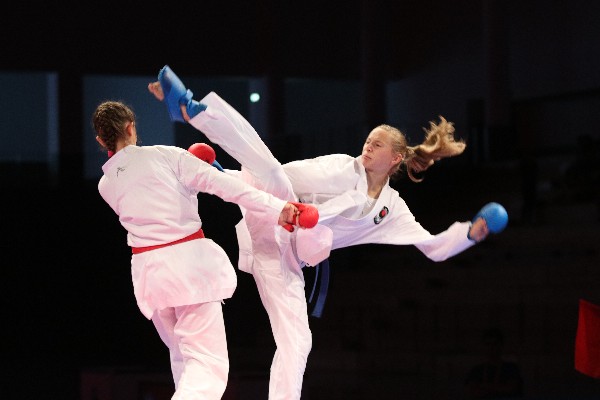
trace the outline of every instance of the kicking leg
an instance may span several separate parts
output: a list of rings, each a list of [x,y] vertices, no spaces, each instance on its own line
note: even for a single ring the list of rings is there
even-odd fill
[[[291,184],[284,172],[280,162],[276,159],[257,133],[247,120],[225,101],[212,91],[199,102],[207,106],[207,110],[190,119],[190,124],[205,134],[210,141],[217,144],[242,165],[243,169],[249,173],[252,178],[250,183],[259,188],[285,200],[295,200]]]
[[[256,187],[286,200],[295,200],[291,184],[285,174],[281,165],[246,119],[215,93],[211,92],[199,102],[191,99],[192,92],[185,88],[179,77],[166,65],[159,74],[159,81],[148,84],[148,89],[158,100],[166,102],[171,120],[178,121],[186,121],[205,134],[210,141],[217,144],[241,164],[246,173],[246,180]]]

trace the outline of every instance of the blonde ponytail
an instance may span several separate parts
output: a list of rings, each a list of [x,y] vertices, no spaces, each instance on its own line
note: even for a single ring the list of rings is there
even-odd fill
[[[440,121],[438,125],[431,120],[429,129],[425,129],[426,134],[425,139],[420,145],[407,147],[403,162],[406,167],[407,173],[410,179],[415,182],[420,182],[424,178],[417,178],[413,174],[425,171],[440,159],[455,156],[460,154],[465,150],[466,146],[463,140],[456,141],[454,137],[455,128],[452,122],[448,122],[445,118],[439,115]]]

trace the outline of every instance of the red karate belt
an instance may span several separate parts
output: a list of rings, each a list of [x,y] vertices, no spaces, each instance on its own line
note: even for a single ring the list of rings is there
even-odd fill
[[[171,242],[163,244],[156,245],[143,247],[131,247],[133,254],[139,254],[144,252],[153,250],[185,242],[192,240],[203,238],[205,237],[201,228],[198,231],[181,239]]]
[[[579,311],[575,347],[575,369],[583,374],[587,375],[594,378],[600,378],[600,306],[591,303],[580,298],[579,303]]]

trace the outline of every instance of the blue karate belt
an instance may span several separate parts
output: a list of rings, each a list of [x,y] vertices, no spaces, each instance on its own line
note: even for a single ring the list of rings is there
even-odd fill
[[[308,299],[308,304],[313,306],[310,312],[310,315],[317,318],[321,317],[324,308],[328,290],[330,277],[330,271],[329,260],[325,259],[314,267],[315,275],[311,292]]]

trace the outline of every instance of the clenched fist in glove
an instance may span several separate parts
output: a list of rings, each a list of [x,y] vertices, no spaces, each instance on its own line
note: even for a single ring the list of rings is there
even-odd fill
[[[508,222],[508,216],[507,212],[503,206],[496,202],[492,202],[485,205],[475,216],[472,221],[472,225],[468,234],[468,238],[477,242],[479,242],[486,238],[490,232],[496,234],[504,230]]]

